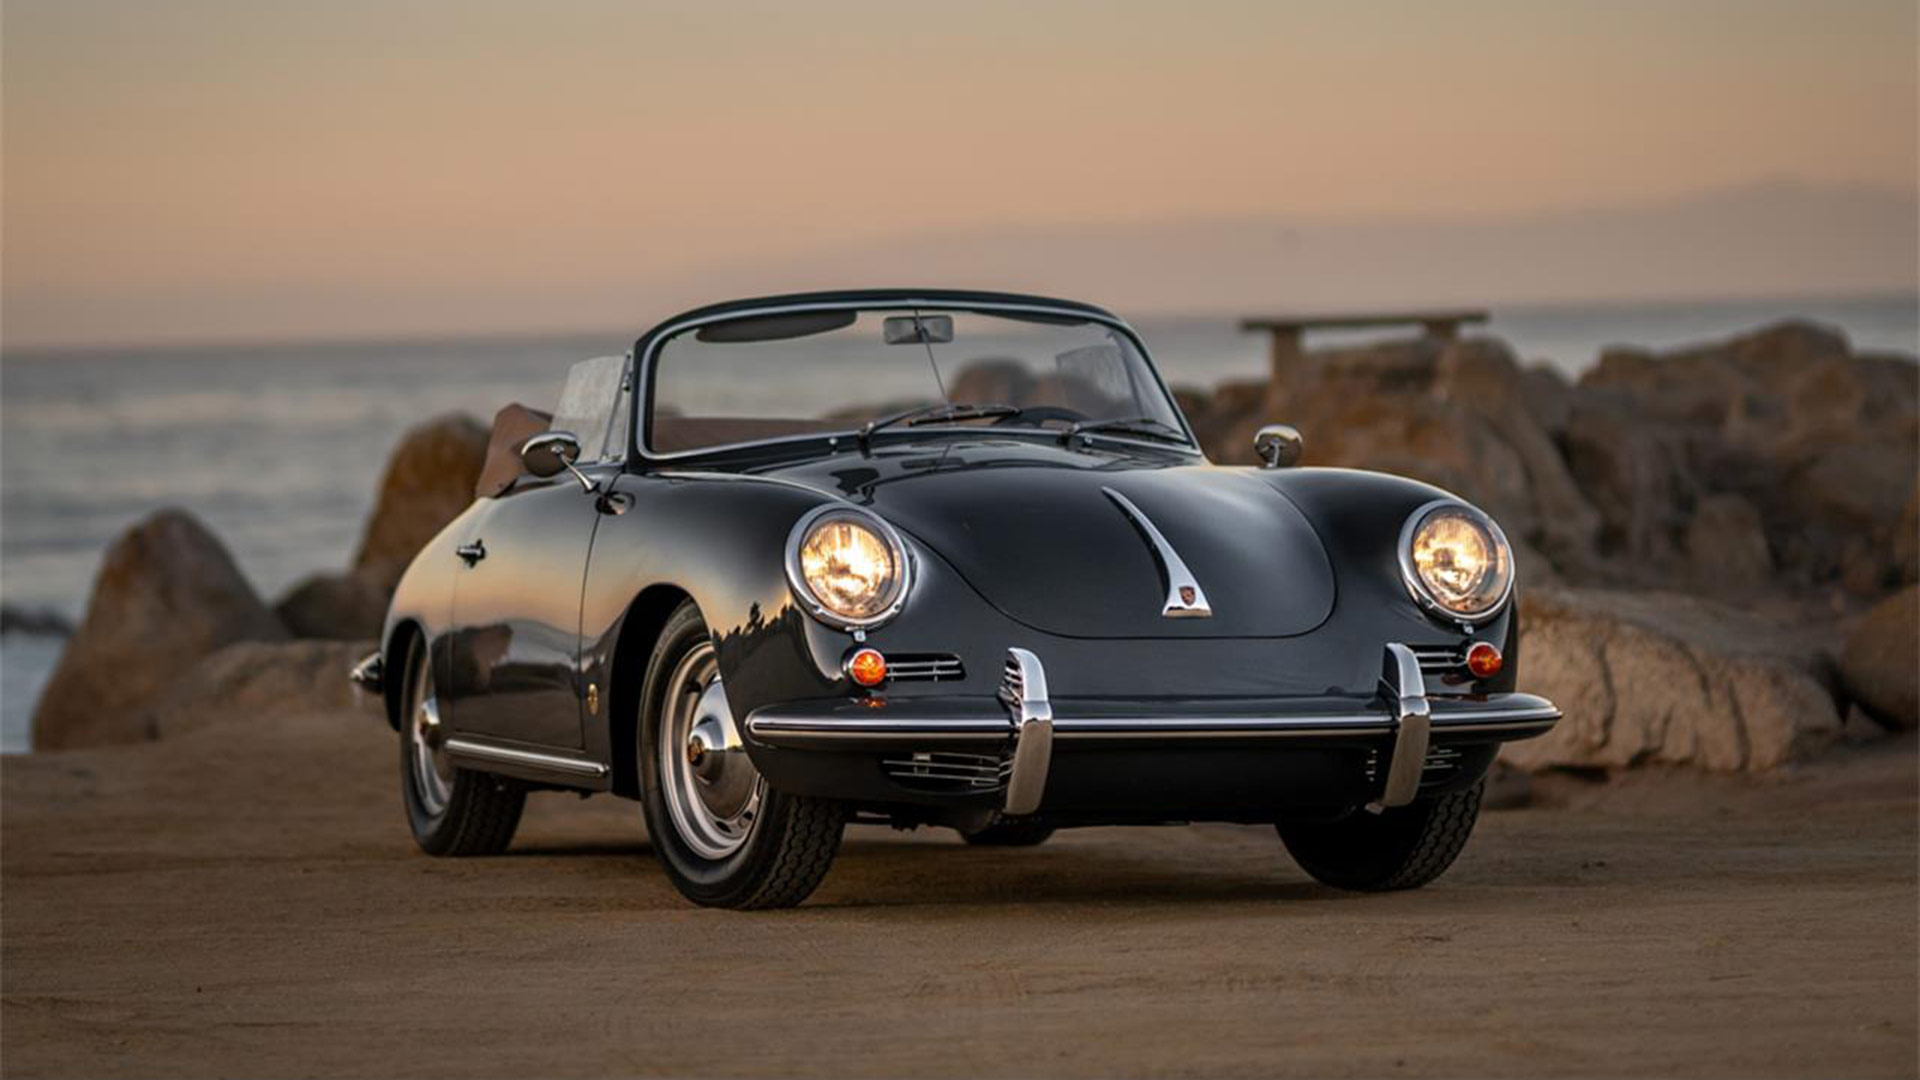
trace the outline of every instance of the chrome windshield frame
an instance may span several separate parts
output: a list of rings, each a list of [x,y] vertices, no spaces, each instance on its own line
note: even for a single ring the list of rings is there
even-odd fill
[[[1194,431],[1140,335],[1125,321],[1095,310],[1049,304],[953,297],[931,293],[912,297],[780,302],[677,317],[650,330],[636,347],[635,382],[629,428],[629,453],[638,465],[657,465],[758,447],[853,438],[858,435],[858,424],[843,431],[809,433],[744,441],[669,453],[652,452],[647,445],[647,429],[652,407],[658,354],[666,342],[705,325],[749,318],[817,311],[892,311],[929,309],[987,314],[1023,314],[1040,315],[1102,325],[1127,337],[1177,420],[1186,443],[1132,438],[1113,432],[1092,433],[1096,438],[1200,457],[1205,457]],[[1037,429],[1000,429],[996,434],[1041,434],[1058,439],[1059,432]]]

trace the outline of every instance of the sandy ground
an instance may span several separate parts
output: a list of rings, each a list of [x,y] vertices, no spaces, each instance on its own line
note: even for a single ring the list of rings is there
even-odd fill
[[[1461,863],[1422,892],[1365,898],[1321,889],[1290,864],[1271,830],[1231,827],[1077,831],[1029,851],[968,850],[948,833],[853,830],[828,883],[799,911],[747,914],[700,910],[682,903],[650,857],[634,803],[538,796],[510,855],[466,862],[429,859],[413,851],[397,807],[394,737],[361,716],[312,716],[209,731],[147,747],[4,760],[0,1065],[7,1076],[308,1075],[320,1076],[721,1075],[1915,1075],[1916,1033],[1916,743],[1882,742],[1764,782],[1651,777],[1600,786],[1562,780],[1547,792],[1557,805],[1487,815]]]

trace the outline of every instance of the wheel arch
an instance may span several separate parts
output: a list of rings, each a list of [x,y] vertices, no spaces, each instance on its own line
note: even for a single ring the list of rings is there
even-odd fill
[[[611,789],[617,795],[636,799],[640,797],[640,781],[636,760],[639,717],[647,664],[669,618],[680,605],[694,597],[678,584],[658,583],[645,587],[631,600],[623,615],[608,676],[608,740]]]
[[[417,620],[403,617],[390,629],[382,651],[385,674],[382,687],[386,717],[391,727],[398,733],[400,726],[400,715],[406,679],[409,673],[405,670],[413,640],[424,637],[424,630]]]

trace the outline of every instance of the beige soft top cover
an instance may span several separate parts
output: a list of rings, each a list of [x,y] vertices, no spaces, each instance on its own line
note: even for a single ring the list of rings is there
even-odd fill
[[[496,412],[482,469],[476,487],[476,497],[493,497],[507,492],[524,472],[519,453],[525,442],[533,436],[548,430],[552,419],[552,415],[514,402]]]

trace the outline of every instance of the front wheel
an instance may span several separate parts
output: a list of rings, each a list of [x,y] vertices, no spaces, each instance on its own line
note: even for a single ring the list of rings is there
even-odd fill
[[[1386,891],[1419,888],[1436,879],[1452,864],[1467,842],[1478,816],[1485,780],[1465,789],[1375,813],[1360,810],[1335,822],[1282,824],[1276,827],[1285,845],[1298,864],[1318,881],[1338,888],[1361,891]]]
[[[834,800],[795,796],[770,789],[747,755],[721,681],[716,651],[697,607],[687,601],[671,616],[650,662],[644,683],[637,761],[648,833],[673,883],[688,898],[702,905],[741,909],[788,907],[804,901],[825,876],[838,849],[846,814]]]
[[[401,718],[400,761],[403,801],[413,837],[423,852],[438,856],[496,855],[508,848],[523,812],[526,789],[510,779],[456,766],[449,759],[443,746],[446,736],[426,640],[415,636],[408,651],[403,701],[407,711]]]

